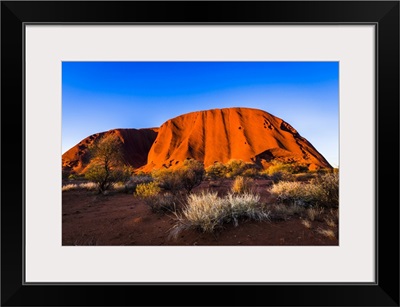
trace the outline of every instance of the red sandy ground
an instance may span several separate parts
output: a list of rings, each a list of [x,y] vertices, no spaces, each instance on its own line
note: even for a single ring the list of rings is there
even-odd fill
[[[296,216],[288,220],[273,221],[240,221],[237,227],[231,224],[225,224],[223,228],[212,234],[204,233],[197,230],[183,230],[176,239],[170,238],[169,231],[175,223],[173,214],[165,214],[153,213],[143,201],[130,194],[120,193],[111,193],[105,196],[99,195],[92,191],[80,190],[63,191],[62,200],[62,245],[213,245],[338,245],[338,227],[330,227],[323,221],[313,221],[310,230],[301,223],[301,218]],[[194,192],[204,189],[217,190],[219,194],[225,194],[232,182],[226,179],[219,187],[209,187],[209,182],[203,182]],[[259,180],[257,189],[261,196],[261,201],[267,201],[271,198],[266,191],[267,184],[266,180]],[[328,238],[319,233],[316,229],[332,229],[335,233],[335,239]]]

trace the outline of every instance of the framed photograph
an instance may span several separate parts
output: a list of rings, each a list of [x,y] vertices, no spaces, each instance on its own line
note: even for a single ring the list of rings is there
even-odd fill
[[[332,2],[328,1],[186,2],[125,1],[117,2],[2,1],[1,6],[2,45],[1,70],[2,114],[1,305],[10,306],[232,305],[319,306],[399,306],[399,1]],[[184,301],[182,293],[189,294],[193,302]]]

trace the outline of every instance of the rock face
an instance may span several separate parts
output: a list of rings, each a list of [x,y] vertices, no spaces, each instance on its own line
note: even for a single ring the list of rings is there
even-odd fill
[[[291,126],[281,119],[261,110],[246,108],[228,108],[195,112],[182,115],[167,121],[160,127],[158,135],[148,154],[148,163],[143,167],[144,171],[166,167],[176,167],[182,164],[185,159],[192,158],[204,162],[205,167],[217,162],[225,163],[232,159],[238,159],[248,162],[252,162],[267,166],[269,161],[275,159],[285,162],[296,162],[308,165],[309,169],[330,168],[332,167],[317,150]]]
[[[111,134],[116,134],[120,139],[123,145],[122,144],[123,155],[126,163],[136,168],[144,166],[147,162],[147,155],[157,135],[158,128],[151,128],[149,129],[116,129],[105,132],[94,134],[84,139],[62,155],[62,170],[69,172],[73,172],[79,174],[84,173],[90,161],[88,147],[102,137]]]
[[[142,129],[117,129],[91,135],[63,154],[62,159],[63,170],[72,171],[79,174],[85,172],[85,168],[89,164],[88,147],[101,137],[108,134],[117,134],[123,143],[123,152],[126,163],[145,172],[166,167],[171,168],[176,168],[182,165],[185,159],[192,158],[204,163],[205,168],[217,162],[227,163],[229,160],[236,159],[255,163],[266,168],[273,159],[284,162],[295,162],[307,165],[310,170],[322,168],[332,168],[326,159],[304,138],[290,125],[281,119],[261,110],[246,108],[226,108],[188,113],[166,121],[160,128]]]

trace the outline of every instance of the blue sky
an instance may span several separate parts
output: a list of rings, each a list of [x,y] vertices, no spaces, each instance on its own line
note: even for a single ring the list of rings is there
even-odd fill
[[[339,125],[339,62],[334,62],[62,62],[62,149],[63,153],[89,135],[117,128],[143,128],[158,127],[166,120],[189,112],[216,108],[237,107],[248,107],[264,110],[290,123],[300,134],[311,142],[314,146],[334,167],[338,167]]]

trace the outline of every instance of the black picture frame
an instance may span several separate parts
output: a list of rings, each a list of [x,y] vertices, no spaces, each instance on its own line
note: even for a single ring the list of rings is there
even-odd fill
[[[1,306],[171,306],[202,306],[382,306],[399,306],[399,1],[256,1],[252,2],[230,1],[189,1],[185,2],[127,1],[1,1],[1,213]],[[216,283],[158,284],[25,284],[23,275],[24,257],[23,235],[24,177],[24,84],[23,73],[24,69],[23,46],[24,24],[29,22],[42,23],[175,23],[179,24],[196,23],[234,24],[245,23],[320,24],[372,24],[376,26],[376,145],[376,264],[376,282],[372,284],[331,283],[311,284],[276,284],[248,283],[220,284]]]

